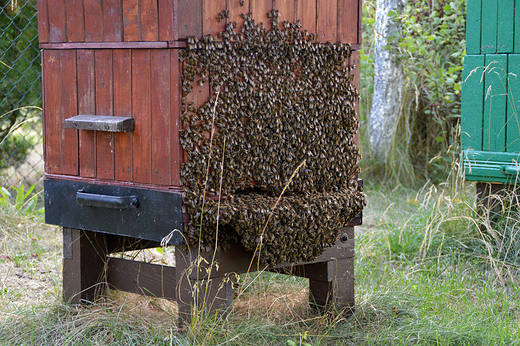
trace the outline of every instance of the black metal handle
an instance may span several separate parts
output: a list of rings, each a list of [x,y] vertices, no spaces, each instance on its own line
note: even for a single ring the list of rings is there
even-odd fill
[[[137,196],[115,196],[87,193],[81,190],[79,190],[76,195],[77,202],[83,205],[104,208],[123,209],[136,208],[140,205]]]

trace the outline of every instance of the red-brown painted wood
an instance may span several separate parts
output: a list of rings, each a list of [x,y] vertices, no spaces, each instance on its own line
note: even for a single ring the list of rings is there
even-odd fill
[[[114,116],[132,116],[132,90],[131,55],[131,50],[118,49],[113,51],[113,64],[114,86]],[[132,182],[132,141],[133,135],[131,131],[127,133],[115,133],[115,153],[114,157],[115,165],[115,180]]]
[[[326,42],[330,41],[334,43],[338,41],[337,35],[338,29],[338,0],[318,0],[317,5],[317,28],[318,40],[321,42]]]
[[[170,120],[171,128],[171,139],[172,171],[172,185],[180,185],[180,172],[183,154],[180,142],[179,131],[181,129],[180,116],[180,85],[181,87],[180,68],[181,65],[178,59],[178,50],[170,50],[171,70],[171,91],[170,89],[171,97],[171,122]]]
[[[186,42],[182,42],[176,41],[178,42],[91,42],[69,43],[44,43],[40,44],[40,48],[45,49],[157,49],[170,47],[177,48],[183,48],[187,47]]]
[[[76,77],[76,52],[72,50],[64,50],[60,52],[60,76],[59,74],[60,87],[59,108],[60,112],[57,116],[57,121],[56,128],[59,132],[55,135],[61,136],[61,170],[63,174],[72,175],[78,175],[78,137],[77,130],[64,128],[65,119],[72,117],[77,115],[77,100]]]
[[[316,21],[317,15],[317,9],[316,4],[317,6],[316,0],[295,0],[296,5],[295,7],[296,15],[296,20],[300,20],[302,26],[302,30],[307,30],[309,34],[317,33]]]
[[[151,50],[151,118],[152,146],[151,150],[152,184],[163,185],[170,185],[172,168],[171,163],[171,136],[170,127],[171,115],[170,84],[171,80],[170,61],[170,54],[168,50]]]
[[[83,4],[82,0],[68,0],[70,1],[66,1],[65,0],[67,41],[70,42],[80,42],[84,41],[84,21]]]
[[[49,42],[66,42],[66,24],[64,2],[60,1],[53,0],[48,2],[48,7],[47,7],[49,22]]]
[[[103,19],[102,0],[84,0],[85,28],[85,42],[98,42],[103,41]]]
[[[94,54],[94,50],[77,50],[77,71],[79,71],[77,78],[78,100],[78,114],[96,114],[95,99],[95,89]],[[79,162],[80,176],[87,178],[95,178],[96,174],[96,152],[95,147],[96,137],[96,133],[92,131],[79,130]]]
[[[134,50],[132,53],[132,106],[135,122],[133,140],[133,181],[140,183],[151,183],[151,133],[150,122],[151,118],[150,113],[150,92],[151,88],[150,81],[150,50]]]
[[[158,0],[158,18],[159,40],[162,41],[172,41],[178,38],[174,34],[177,30],[176,24],[174,27],[174,19],[177,15],[176,10],[176,1],[166,0]]]
[[[227,0],[227,8],[230,14],[230,18],[227,19],[227,23],[231,23],[236,22],[237,26],[236,31],[240,32],[243,21],[242,14],[249,14],[250,2],[249,0],[243,0],[243,5],[240,6],[241,0]]]
[[[38,33],[39,41],[40,43],[49,41],[49,25],[48,12],[47,7],[48,1],[44,0],[37,0],[38,14]]]
[[[360,43],[358,39],[359,21],[360,20],[359,13],[359,0],[338,0],[338,38],[341,42],[346,43]]]
[[[122,8],[122,4],[120,0],[103,0],[103,25],[104,41],[112,42],[116,42],[123,41],[123,27]]]
[[[185,39],[190,36],[201,37],[202,35],[202,0],[178,0],[178,8],[179,12],[178,21],[178,29],[179,39]]]
[[[258,24],[262,23],[265,27],[269,29],[271,27],[270,23],[270,19],[268,18],[268,14],[273,8],[273,0],[250,0],[250,11],[254,20]]]
[[[218,33],[225,30],[226,22],[226,18],[222,18],[219,22],[217,19],[220,13],[227,9],[225,1],[203,0],[203,35],[206,35],[210,34],[216,37]]]
[[[44,93],[44,102],[45,106],[43,116],[43,121],[45,129],[45,169],[46,173],[61,174],[61,142],[60,129],[58,119],[60,96],[60,83],[59,78],[60,68],[60,51],[43,51],[44,73],[44,77],[45,83],[43,87]]]
[[[96,103],[96,114],[101,115],[113,115],[113,85],[112,50],[95,50],[95,81]],[[103,179],[114,179],[114,133],[99,131],[96,134],[96,177]]]
[[[278,10],[280,15],[279,18],[280,23],[283,23],[285,21],[292,23],[296,22],[295,15],[295,9],[296,5],[294,0],[274,0],[274,8]]]
[[[140,0],[140,7],[141,29],[141,41],[157,41],[159,36],[158,35],[158,15],[157,0]]]
[[[139,9],[138,0],[123,0],[123,25],[124,41],[140,41],[139,30]]]

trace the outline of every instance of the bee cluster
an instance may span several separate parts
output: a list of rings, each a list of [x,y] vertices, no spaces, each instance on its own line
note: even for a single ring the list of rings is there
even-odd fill
[[[339,230],[360,212],[366,204],[365,196],[357,185],[359,151],[353,140],[358,127],[354,106],[358,99],[347,62],[351,54],[350,45],[314,43],[315,35],[303,31],[299,23],[278,22],[277,11],[270,14],[272,26],[270,30],[254,22],[250,15],[245,15],[241,30],[236,30],[236,23],[230,23],[217,39],[208,35],[200,42],[195,38],[188,39],[188,49],[182,51],[180,58],[183,63],[182,86],[185,95],[207,83],[212,93],[210,99],[198,108],[184,97],[181,108],[181,118],[183,125],[180,135],[186,158],[182,168],[182,179],[185,195],[184,203],[191,218],[185,229],[185,235],[192,244],[200,243],[206,251],[215,246],[225,248],[230,242],[239,241],[249,250],[254,251],[260,243],[260,262],[270,266],[284,262],[310,261],[336,242]]]

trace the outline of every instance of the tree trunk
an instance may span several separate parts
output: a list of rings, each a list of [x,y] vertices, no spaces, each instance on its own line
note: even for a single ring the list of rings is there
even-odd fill
[[[389,10],[398,13],[402,12],[407,0],[377,0],[376,13],[375,38],[374,71],[374,87],[372,107],[369,117],[369,128],[370,144],[373,151],[379,159],[386,160],[395,136],[400,108],[404,80],[402,70],[397,61],[397,56],[398,52],[394,49],[388,49],[388,38],[400,32],[400,22],[388,16]]]

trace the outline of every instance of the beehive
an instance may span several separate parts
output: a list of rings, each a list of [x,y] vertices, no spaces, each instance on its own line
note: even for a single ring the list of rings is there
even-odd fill
[[[210,212],[219,208],[216,201],[229,210],[241,206],[241,215],[258,218],[278,204],[275,199],[287,184],[287,195],[280,203],[280,210],[293,209],[298,228],[278,222],[284,215],[274,214],[273,225],[282,226],[279,232],[291,231],[304,240],[291,247],[300,254],[268,259],[267,264],[273,266],[281,261],[300,262],[292,269],[295,274],[309,277],[311,290],[319,304],[324,304],[334,291],[334,303],[350,305],[353,301],[353,223],[347,224],[354,215],[341,215],[339,205],[355,205],[354,214],[364,206],[364,197],[357,187],[356,114],[358,107],[355,89],[359,84],[359,50],[361,39],[361,0],[296,0],[292,1],[212,0],[79,0],[75,1],[42,0],[38,3],[43,76],[46,223],[64,226],[64,290],[66,299],[91,299],[109,253],[155,246],[169,234],[168,244],[179,245],[179,254],[192,251],[181,245],[200,240],[188,227],[200,216],[194,205]],[[317,172],[318,164],[302,156],[292,162],[283,173],[275,172],[266,180],[268,169],[261,174],[243,171],[222,192],[215,188],[215,179],[228,175],[219,173],[218,164],[211,166],[210,174],[190,179],[190,170],[204,173],[204,163],[191,160],[195,151],[205,148],[186,141],[199,113],[210,114],[210,106],[232,99],[223,83],[220,90],[210,83],[186,78],[186,71],[190,66],[183,51],[203,51],[216,41],[234,46],[234,38],[218,37],[219,32],[241,31],[245,23],[266,32],[272,28],[278,33],[298,29],[303,46],[339,55],[345,61],[333,68],[338,78],[325,86],[341,89],[338,110],[349,114],[341,119],[350,125],[322,133],[338,135],[331,158],[344,164],[333,164],[336,184],[327,183]],[[178,299],[180,312],[188,315],[184,280],[196,280],[186,276],[186,257],[176,256],[176,269],[109,258],[107,282],[113,287],[131,292]],[[231,242],[247,238],[240,234],[235,239],[233,234],[223,243],[232,252],[219,252],[220,270],[215,270],[211,280],[228,287],[222,280],[223,272],[240,272],[249,269],[243,265],[251,260],[251,253]],[[327,240],[310,238],[318,250],[305,258],[305,233],[321,230],[301,228],[303,219],[310,223],[321,218],[330,219],[317,225],[337,224]],[[214,179],[202,196],[207,202],[205,206],[194,204],[190,196],[206,177]],[[297,213],[308,208],[299,201],[304,197],[321,207],[309,219]],[[197,132],[202,142],[209,140],[214,129],[210,126]],[[237,144],[233,148],[219,147],[238,158],[243,152]],[[244,222],[242,217],[222,226],[221,233],[233,232],[233,222]],[[217,153],[212,161],[228,163],[225,156]],[[245,243],[257,243],[262,241],[260,232]],[[169,288],[165,291],[162,273],[168,272]],[[228,288],[223,295],[216,290],[214,294],[229,302]],[[348,154],[348,160],[339,157],[338,147]],[[306,183],[303,173],[314,177],[312,184]],[[196,41],[204,42],[209,46],[193,47]],[[306,162],[301,171],[296,170],[302,162]],[[210,243],[206,236],[202,249]],[[216,132],[223,134],[224,130],[221,125]],[[269,179],[276,180],[276,184],[266,183]],[[299,176],[291,180],[292,171]],[[138,277],[146,272],[146,279]],[[224,213],[222,220],[231,215]]]
[[[516,181],[518,160],[520,159],[520,130],[517,107],[520,96],[520,87],[518,76],[520,69],[520,34],[519,22],[514,19],[520,8],[514,1],[494,1],[469,0],[467,6],[467,55],[464,60],[462,92],[462,110],[461,133],[464,171],[467,180],[487,182],[510,183]]]

